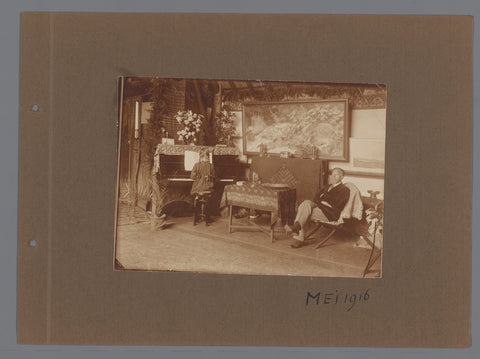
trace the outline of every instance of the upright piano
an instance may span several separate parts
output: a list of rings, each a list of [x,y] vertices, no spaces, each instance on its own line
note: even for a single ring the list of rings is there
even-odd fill
[[[232,147],[177,145],[159,144],[156,148],[152,173],[152,214],[157,217],[163,213],[173,216],[190,215],[191,209],[193,199],[190,192],[193,181],[190,177],[191,171],[185,170],[185,151],[190,151],[199,152],[203,149],[208,149],[212,156],[212,162],[215,168],[216,173],[215,190],[212,199],[212,210],[218,210],[224,186],[239,180],[244,180],[246,175],[246,167],[247,165],[239,162],[239,153],[237,149]]]

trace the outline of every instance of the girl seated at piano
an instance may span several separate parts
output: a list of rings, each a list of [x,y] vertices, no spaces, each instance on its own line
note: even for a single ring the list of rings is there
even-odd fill
[[[215,173],[214,166],[210,162],[209,152],[208,149],[202,149],[199,154],[199,162],[195,163],[192,169],[190,178],[194,180],[191,191],[192,196],[193,195],[207,191],[212,191],[214,185]]]
[[[204,215],[207,222],[209,221],[208,210],[208,201],[213,191],[215,176],[215,170],[213,165],[210,161],[210,154],[208,149],[202,149],[199,154],[199,162],[195,163],[192,169],[190,178],[194,180],[191,191],[191,193],[195,198],[195,204],[200,200],[205,201],[204,213],[199,215]],[[196,224],[200,208],[196,205],[195,205],[194,224]]]

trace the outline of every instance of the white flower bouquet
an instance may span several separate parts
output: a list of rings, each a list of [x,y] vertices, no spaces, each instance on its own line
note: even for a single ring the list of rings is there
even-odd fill
[[[197,142],[197,135],[200,131],[200,127],[201,127],[204,116],[199,114],[195,114],[190,110],[185,111],[178,111],[175,117],[178,123],[184,126],[184,129],[177,131],[178,140],[182,140],[188,143],[193,143]]]

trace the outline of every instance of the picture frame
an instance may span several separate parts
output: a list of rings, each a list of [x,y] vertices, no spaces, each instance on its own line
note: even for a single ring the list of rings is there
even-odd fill
[[[350,167],[352,171],[369,173],[374,174],[384,174],[385,164],[385,139],[380,139],[350,138]]]
[[[311,153],[314,145],[317,158],[339,161],[348,161],[349,115],[347,99],[333,99],[331,100],[312,100],[273,102],[256,102],[244,103],[242,107],[243,142],[244,152],[248,155],[259,154],[262,144],[266,149],[267,154],[278,155],[282,152],[297,153]]]

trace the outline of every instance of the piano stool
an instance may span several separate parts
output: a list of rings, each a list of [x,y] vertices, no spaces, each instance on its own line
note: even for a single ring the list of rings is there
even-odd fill
[[[203,220],[205,221],[205,225],[208,226],[210,221],[208,203],[210,199],[213,192],[211,191],[203,191],[196,194],[195,193],[194,206],[193,224],[194,226]]]

